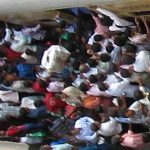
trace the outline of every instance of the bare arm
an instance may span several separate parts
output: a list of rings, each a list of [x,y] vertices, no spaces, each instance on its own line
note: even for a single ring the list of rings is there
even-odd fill
[[[149,38],[150,36],[150,29],[147,23],[147,21],[146,16],[142,16],[140,17],[143,22],[146,29],[147,35]]]
[[[135,17],[135,23],[137,27],[137,32],[140,33],[141,33],[141,28],[139,22],[138,17]]]

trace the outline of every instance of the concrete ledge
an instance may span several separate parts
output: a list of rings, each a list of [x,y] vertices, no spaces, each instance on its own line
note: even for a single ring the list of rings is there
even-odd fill
[[[29,150],[29,146],[26,144],[18,143],[14,142],[0,141],[0,150]]]

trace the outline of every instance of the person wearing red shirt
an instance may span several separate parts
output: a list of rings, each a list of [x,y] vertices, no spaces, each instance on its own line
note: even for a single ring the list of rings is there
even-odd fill
[[[54,94],[55,93],[47,93],[44,99],[44,102],[47,107],[47,109],[51,112],[56,113],[60,111],[61,109],[65,109],[65,108],[67,104],[59,98],[56,98]]]

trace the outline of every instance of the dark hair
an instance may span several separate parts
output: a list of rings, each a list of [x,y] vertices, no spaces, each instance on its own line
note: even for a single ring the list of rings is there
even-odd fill
[[[100,130],[99,129],[98,125],[94,124],[96,123],[92,123],[90,126],[90,128],[91,130],[96,132],[96,131]]]
[[[148,95],[148,99],[150,100],[150,92]]]
[[[29,49],[28,48],[25,52],[26,55],[34,55],[35,53],[35,52]]]
[[[111,56],[107,53],[102,53],[100,56],[100,60],[103,62],[109,62],[111,58]]]
[[[123,55],[122,58],[122,63],[128,65],[133,64],[135,61],[135,57],[128,55]]]
[[[94,41],[99,42],[103,40],[105,38],[101,35],[98,34],[94,36]]]
[[[39,79],[38,82],[41,88],[46,88],[48,85],[49,84],[45,81],[41,79]]]
[[[72,68],[75,70],[79,70],[80,62],[76,60],[72,63]]]
[[[86,93],[87,90],[88,92],[88,88],[86,83],[82,82],[79,86],[79,88],[82,92]]]
[[[88,63],[90,67],[95,67],[99,64],[98,63],[96,60],[88,58],[90,59],[87,60],[87,64]]]
[[[127,53],[134,53],[134,55],[137,51],[137,46],[129,43],[124,46],[124,47]]]
[[[96,83],[98,80],[96,75],[90,75],[89,78],[89,82],[92,83]]]
[[[106,46],[106,50],[109,54],[110,53],[114,50],[114,46],[112,45],[108,45]]]
[[[115,36],[114,43],[114,44],[120,47],[124,46],[127,40],[125,36],[117,36],[116,38]]]
[[[108,89],[108,88],[105,83],[101,82],[98,83],[98,88],[102,91],[104,91]]]
[[[93,43],[93,46],[92,44],[91,48],[94,52],[95,53],[100,52],[102,48],[101,44],[99,43]]]
[[[40,107],[44,105],[44,102],[41,100],[38,100],[34,101],[34,106],[36,107]]]
[[[98,76],[98,81],[103,82],[106,80],[107,76],[107,75],[103,73],[99,73]]]
[[[32,87],[33,81],[27,80],[26,79],[23,83],[24,86],[27,87]]]
[[[22,30],[22,26],[20,25],[14,25],[13,27],[15,31],[21,31]]]
[[[128,37],[130,37],[132,33],[131,30],[131,28],[130,27],[126,27],[125,32],[124,30],[124,34]]]
[[[5,53],[2,51],[0,51],[0,58],[6,57]]]
[[[25,108],[20,108],[19,112],[21,117],[27,116],[28,112],[29,111]]]
[[[134,93],[134,97],[136,100],[140,100],[144,98],[145,97],[143,92],[140,90],[136,90]]]
[[[113,24],[113,20],[111,19],[109,19],[111,18],[103,14],[103,17],[101,18],[100,19],[101,24],[108,27],[112,25]]]
[[[66,21],[63,20],[59,22],[60,27],[63,29],[64,29],[66,25]]]
[[[126,69],[122,68],[120,68],[120,73],[123,78],[129,78],[131,75],[130,71]]]

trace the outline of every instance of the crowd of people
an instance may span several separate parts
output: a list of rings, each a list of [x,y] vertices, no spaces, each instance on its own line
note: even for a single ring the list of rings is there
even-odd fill
[[[122,19],[115,14],[108,10],[100,8],[96,8],[96,10],[91,10],[87,8],[72,8],[59,11],[53,19],[53,26],[50,21],[48,26],[42,23],[34,26],[26,26],[7,23],[3,23],[1,28],[0,59],[0,141],[7,141],[25,143],[31,145],[39,145],[39,150],[131,150],[150,150],[150,144],[150,80],[150,29],[145,15],[133,18]],[[67,14],[71,15],[73,19],[71,22],[61,18],[61,11]]]

